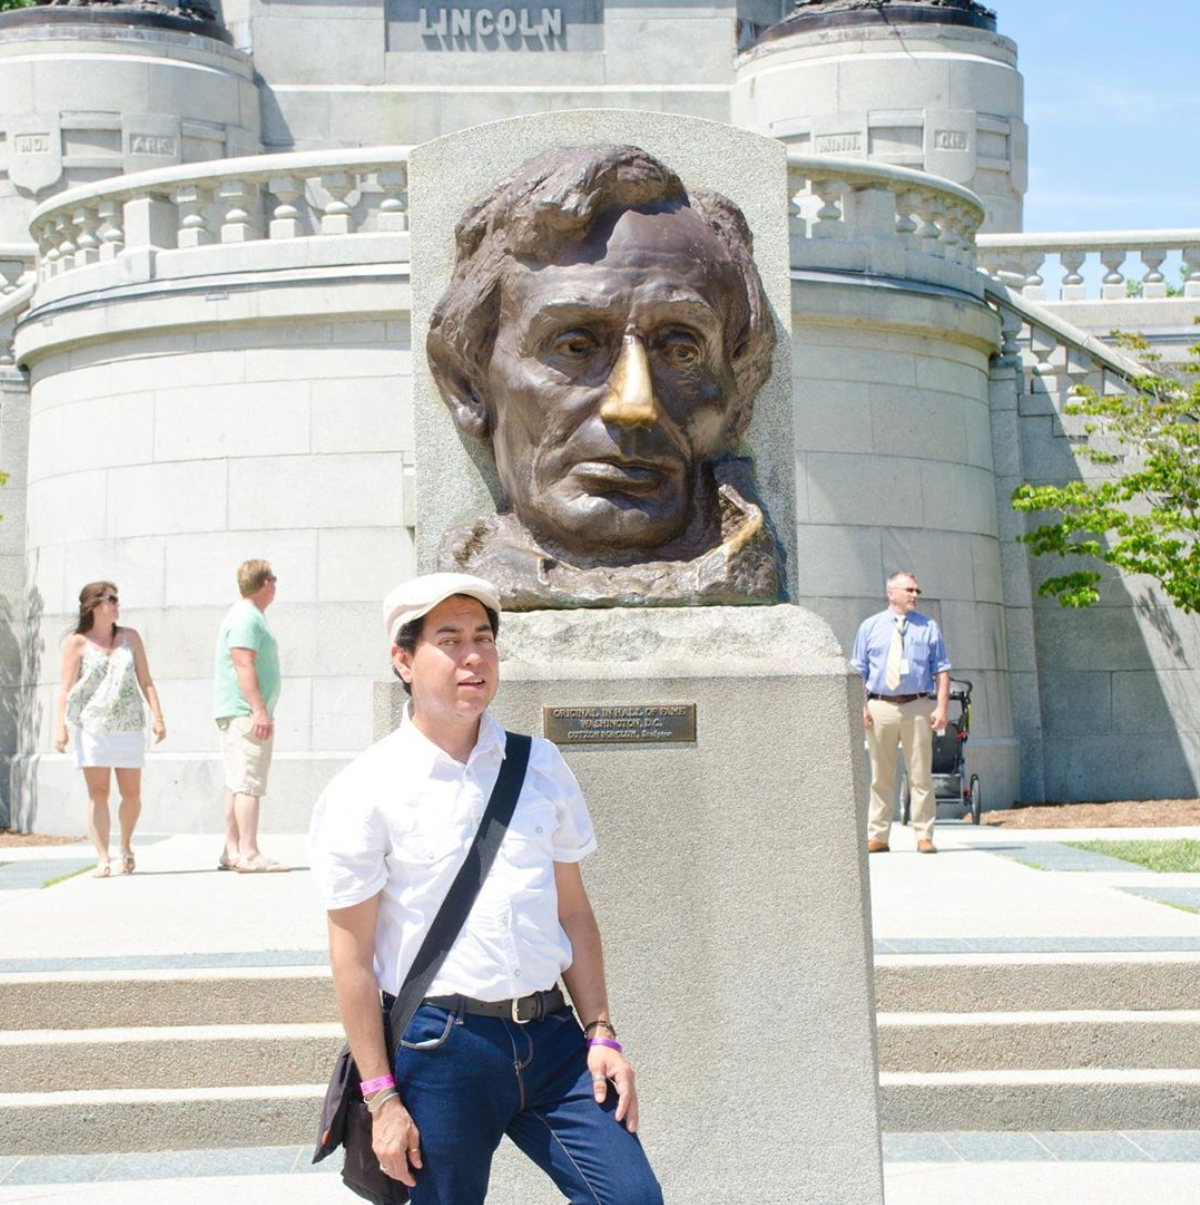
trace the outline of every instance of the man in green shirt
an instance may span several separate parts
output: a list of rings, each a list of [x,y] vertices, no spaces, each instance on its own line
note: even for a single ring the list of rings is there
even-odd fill
[[[247,560],[238,569],[237,578],[242,598],[230,608],[222,622],[217,636],[214,683],[214,716],[221,732],[227,793],[225,805],[226,840],[217,868],[245,873],[280,871],[290,869],[264,856],[258,846],[259,799],[265,795],[272,754],[274,730],[273,715],[281,687],[277,643],[267,625],[264,612],[276,597],[276,578],[267,561]]]

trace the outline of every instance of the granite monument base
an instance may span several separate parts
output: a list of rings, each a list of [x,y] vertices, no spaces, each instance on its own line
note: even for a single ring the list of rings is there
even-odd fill
[[[566,757],[582,786],[598,832],[600,850],[584,863],[584,874],[604,938],[613,1016],[638,1075],[642,1114],[640,1133],[670,1204],[716,1199],[727,1205],[881,1205],[883,1198],[878,1121],[861,735],[856,726],[859,689],[824,621],[796,606],[535,612],[502,616],[502,683],[492,712],[509,727],[542,735],[545,708],[566,709]],[[506,1142],[496,1162],[488,1205],[551,1205],[562,1197]],[[379,683],[376,715],[379,736],[395,725],[405,698],[399,684]],[[695,704],[695,739],[673,742],[662,736],[663,717]],[[596,734],[632,731],[648,738],[635,743]]]

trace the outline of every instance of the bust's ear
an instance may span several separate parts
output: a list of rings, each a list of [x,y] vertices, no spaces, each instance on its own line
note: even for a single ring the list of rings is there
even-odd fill
[[[491,430],[490,418],[485,404],[463,372],[431,360],[430,367],[435,380],[460,430],[466,435],[483,440],[490,438]]]

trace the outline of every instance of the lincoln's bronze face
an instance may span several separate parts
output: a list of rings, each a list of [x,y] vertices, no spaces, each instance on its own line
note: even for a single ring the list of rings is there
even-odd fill
[[[577,554],[596,547],[652,549],[678,538],[688,523],[696,466],[730,444],[730,418],[736,386],[724,345],[725,320],[739,285],[715,233],[689,208],[664,207],[609,213],[582,243],[566,245],[549,265],[513,265],[502,286],[499,327],[485,382],[499,479],[517,517],[533,532]]]
[[[639,590],[658,591],[652,602],[773,601],[779,592],[778,555],[752,491],[752,470],[734,453],[757,391],[769,371],[775,337],[740,210],[715,194],[688,194],[674,173],[635,147],[595,147],[552,152],[533,160],[469,210],[459,225],[456,275],[434,313],[427,349],[434,375],[463,432],[489,441],[504,497],[498,514],[447,534],[441,564],[482,573],[498,582],[507,605],[582,605],[637,601]]]

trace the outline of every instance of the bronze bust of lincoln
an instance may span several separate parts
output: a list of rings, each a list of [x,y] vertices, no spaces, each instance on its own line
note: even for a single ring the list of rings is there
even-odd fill
[[[735,453],[757,393],[770,372],[775,335],[745,219],[734,203],[716,194],[686,189],[673,171],[635,146],[597,146],[551,150],[528,162],[472,206],[458,222],[455,272],[432,317],[427,349],[433,375],[462,432],[489,443],[504,496],[499,509],[445,532],[438,567],[473,572],[494,581],[510,609],[581,606],[770,603],[780,600],[784,579],[780,550],[754,486],[752,464]]]

